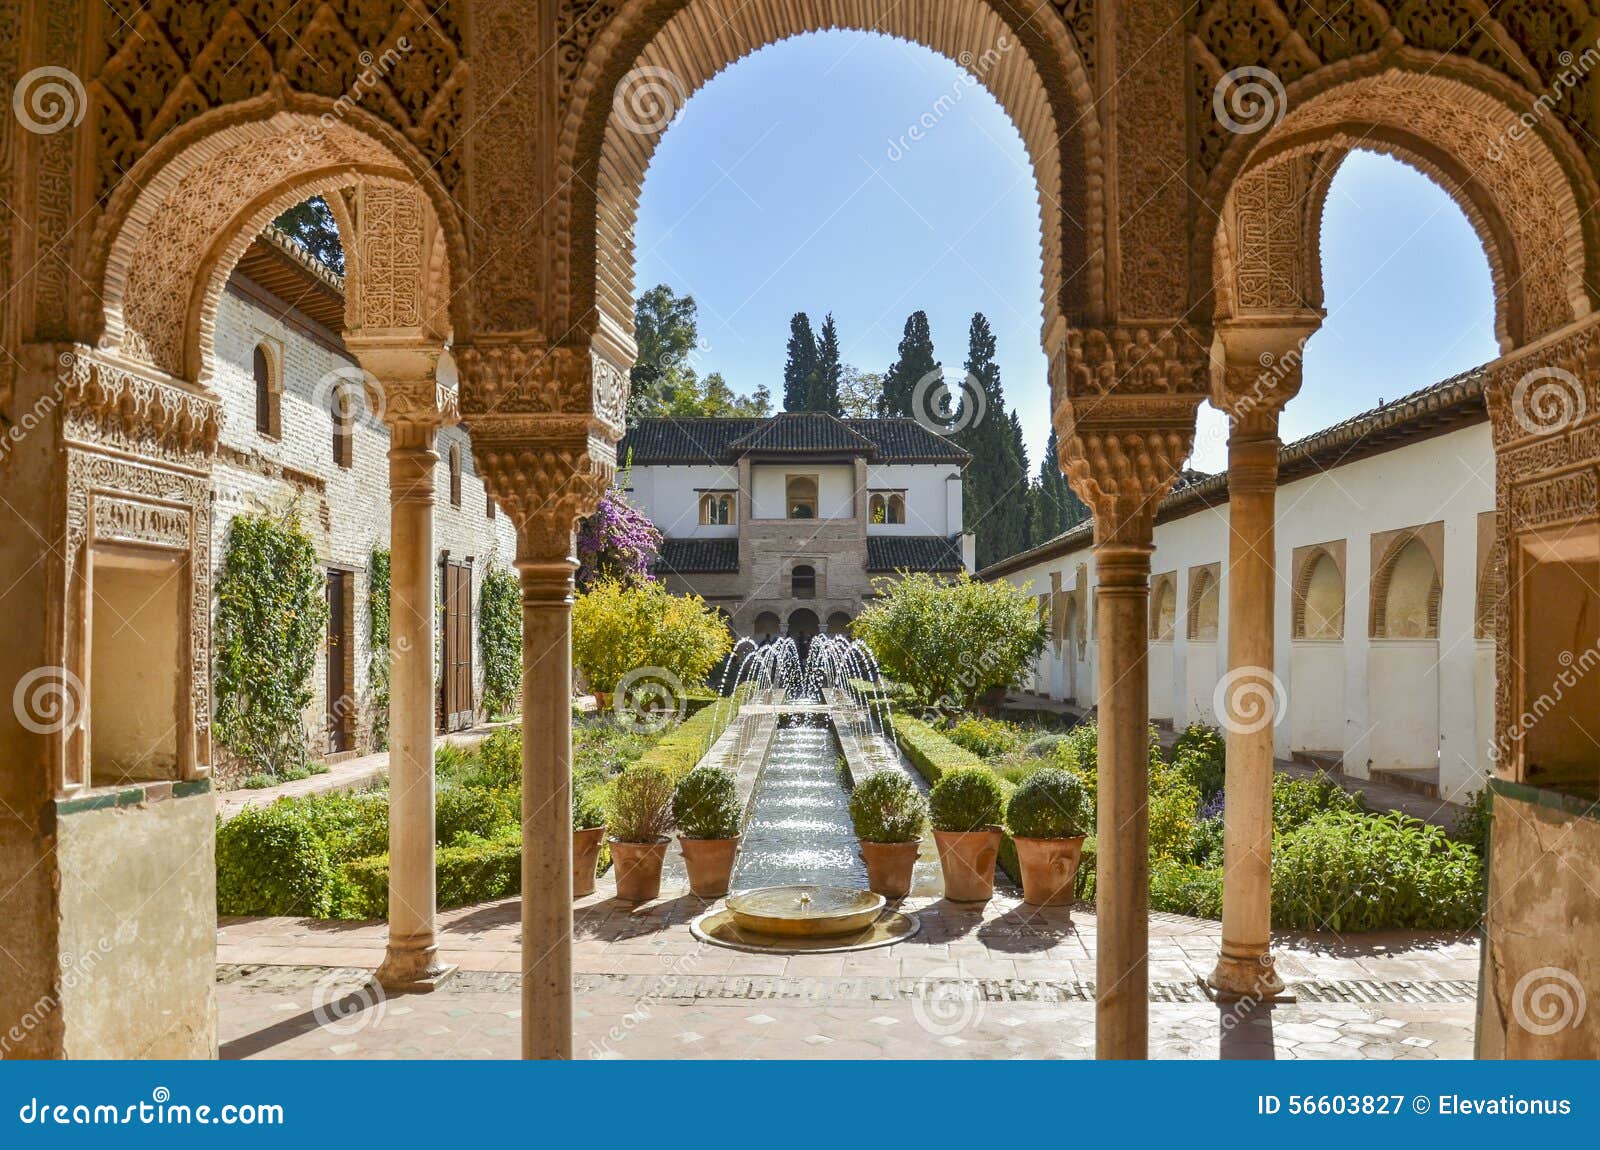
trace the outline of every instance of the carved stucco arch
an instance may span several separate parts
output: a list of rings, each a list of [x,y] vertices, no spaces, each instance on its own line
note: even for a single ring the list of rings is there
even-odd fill
[[[210,370],[215,309],[230,270],[260,230],[287,207],[317,194],[337,201],[339,193],[362,184],[419,202],[416,248],[396,263],[351,236],[348,205],[334,205],[357,298],[375,284],[412,302],[395,307],[385,331],[412,330],[442,337],[446,312],[453,312],[458,336],[465,316],[448,296],[453,267],[465,266],[464,236],[456,212],[417,155],[391,131],[352,112],[342,116],[292,112],[273,106],[246,113],[237,106],[204,115],[161,141],[117,189],[96,229],[91,270],[101,292],[83,321],[97,345],[181,379],[200,382]]]
[[[1081,40],[1094,34],[1089,5],[1071,3],[1073,28],[1063,22],[1060,4],[1023,0],[638,0],[613,15],[587,46],[564,106],[558,151],[557,296],[556,331],[597,330],[614,355],[631,355],[633,312],[633,230],[644,174],[674,110],[716,74],[762,47],[808,32],[835,29],[876,32],[922,45],[968,67],[1005,109],[1030,155],[1039,189],[1045,293],[1042,333],[1063,316],[1079,319],[1099,315],[1104,294],[1101,139]],[[655,86],[667,104],[667,116],[639,106],[628,112],[627,77]]]
[[[1587,266],[1600,260],[1593,210],[1599,189],[1575,145],[1552,116],[1527,129],[1517,117],[1536,103],[1533,96],[1493,71],[1469,61],[1403,50],[1381,62],[1371,58],[1320,69],[1286,88],[1286,115],[1269,130],[1236,136],[1211,174],[1203,196],[1212,211],[1201,213],[1202,225],[1215,229],[1209,242],[1194,245],[1210,265],[1196,272],[1199,288],[1214,292],[1219,310],[1233,300],[1227,240],[1215,234],[1227,217],[1233,195],[1268,167],[1296,162],[1329,150],[1369,149],[1401,159],[1432,179],[1459,205],[1484,244],[1495,286],[1497,338],[1506,352],[1590,314],[1594,300],[1585,280]],[[1320,248],[1321,211],[1304,216],[1303,245]],[[1508,152],[1498,163],[1489,158],[1499,148]],[[1310,251],[1302,251],[1301,260],[1312,267]]]

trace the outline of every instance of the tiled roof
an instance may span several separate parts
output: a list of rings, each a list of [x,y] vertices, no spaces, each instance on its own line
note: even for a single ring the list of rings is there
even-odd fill
[[[664,539],[656,565],[658,571],[684,575],[693,574],[735,573],[739,570],[738,555],[738,539]]]
[[[900,570],[942,572],[952,572],[964,569],[960,537],[881,535],[869,535],[867,539],[867,571],[886,572]]]
[[[952,441],[907,418],[841,420],[825,413],[784,413],[768,418],[659,418],[642,420],[631,428],[619,446],[619,460],[644,465],[733,463],[744,453],[805,455],[859,454],[878,463],[946,462],[965,465],[972,457]]]

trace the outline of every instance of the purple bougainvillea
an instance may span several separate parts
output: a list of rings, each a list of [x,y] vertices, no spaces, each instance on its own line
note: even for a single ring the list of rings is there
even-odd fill
[[[627,503],[620,492],[614,489],[603,496],[595,513],[581,521],[577,537],[577,547],[580,564],[576,577],[579,590],[586,590],[602,580],[611,578],[629,585],[654,580],[652,569],[659,553],[662,540],[661,533],[647,517]]]

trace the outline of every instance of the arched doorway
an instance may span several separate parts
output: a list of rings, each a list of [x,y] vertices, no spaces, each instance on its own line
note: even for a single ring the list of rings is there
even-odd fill
[[[770,643],[780,635],[781,623],[779,616],[773,611],[763,611],[758,614],[754,620],[751,637],[757,642],[763,645]]]
[[[828,617],[827,632],[829,636],[848,637],[852,620],[850,615],[843,611],[835,611]]]
[[[809,650],[811,641],[818,635],[820,626],[819,616],[809,608],[800,608],[791,612],[788,617],[786,634],[797,643],[803,663]]]

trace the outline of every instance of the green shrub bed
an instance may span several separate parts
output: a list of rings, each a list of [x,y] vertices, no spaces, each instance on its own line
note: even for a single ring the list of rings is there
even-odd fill
[[[990,769],[982,758],[957,745],[927,722],[909,715],[896,715],[893,721],[894,733],[905,756],[932,787],[950,771],[966,768]],[[1003,833],[998,864],[1013,881],[1020,884],[1021,875],[1012,834],[1008,830]],[[1002,793],[1002,807],[1008,803],[1015,785],[997,774]]]

